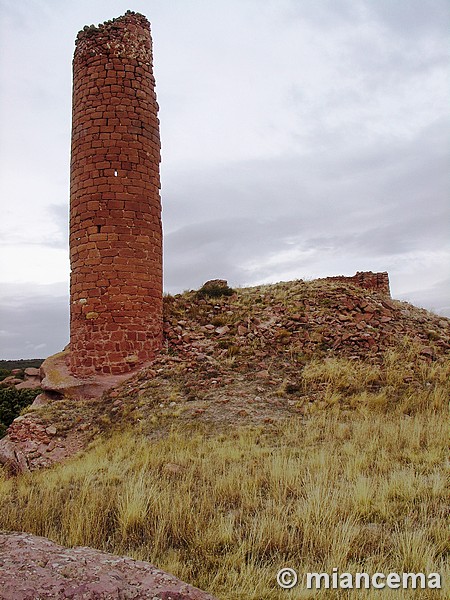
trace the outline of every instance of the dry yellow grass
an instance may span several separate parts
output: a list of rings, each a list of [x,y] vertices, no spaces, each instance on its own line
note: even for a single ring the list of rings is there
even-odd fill
[[[380,363],[353,360],[341,357],[334,357],[323,359],[313,359],[306,364],[301,373],[302,382],[304,390],[318,389],[320,400],[313,409],[333,408],[338,410],[348,408],[371,414],[375,412],[388,412],[400,414],[413,414],[419,411],[445,409],[449,401],[450,361],[444,359],[431,363],[423,360],[420,355],[420,348],[406,338],[404,344],[385,350]]]
[[[349,415],[338,411],[317,412],[306,422],[294,419],[270,433],[257,429],[237,429],[226,434],[206,435],[193,430],[174,429],[168,437],[154,442],[129,429],[97,441],[86,454],[54,469],[17,478],[0,480],[1,528],[41,534],[65,545],[87,545],[149,561],[214,594],[222,600],[272,600],[290,598],[313,598],[318,594],[300,586],[290,592],[278,588],[274,576],[283,565],[297,568],[300,572],[313,571],[367,572],[438,571],[448,586],[450,545],[447,527],[449,492],[446,469],[448,432],[446,408],[416,411],[413,416],[362,410]],[[383,598],[445,598],[445,591],[384,590]],[[359,590],[356,597],[369,600],[380,596],[377,590]],[[325,590],[323,596],[330,599],[347,597],[347,591]]]

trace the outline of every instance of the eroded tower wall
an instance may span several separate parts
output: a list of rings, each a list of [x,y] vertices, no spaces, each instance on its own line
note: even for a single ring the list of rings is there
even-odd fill
[[[162,340],[162,241],[159,167],[160,159],[159,125],[152,67],[152,48],[149,22],[144,16],[130,12],[98,27],[86,27],[78,34],[73,63],[73,101],[70,200],[70,259],[71,263],[70,316],[70,356],[72,373],[80,376],[98,373],[125,373],[138,364],[152,359]]]
[[[389,276],[387,272],[373,272],[370,271],[366,272],[358,272],[353,276],[337,276],[325,278],[329,281],[340,281],[352,284],[364,289],[366,289],[380,293],[390,297],[390,289]]]

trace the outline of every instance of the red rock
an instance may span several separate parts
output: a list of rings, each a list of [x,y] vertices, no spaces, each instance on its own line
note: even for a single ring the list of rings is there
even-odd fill
[[[115,375],[109,374],[103,374],[94,378],[90,377],[83,379],[76,377],[72,375],[67,364],[70,354],[67,350],[46,358],[41,367],[42,380],[40,386],[44,391],[55,392],[70,398],[91,398],[101,396],[103,392],[110,390],[132,376],[132,373],[124,373]]]
[[[351,315],[343,314],[338,314],[338,319],[343,322],[352,320],[352,316]]]
[[[355,307],[355,302],[351,299],[347,299],[344,303],[345,308],[346,308],[349,310],[353,310]]]
[[[1,532],[0,537],[0,600],[35,600],[39,598],[66,598],[90,600],[106,600],[124,598],[139,600],[216,600],[213,596],[186,583],[146,562],[113,555],[85,547],[65,548],[45,538],[25,533],[9,533]]]
[[[262,379],[268,379],[270,376],[269,371],[265,370],[261,370],[263,371],[256,372],[255,375],[257,378]]]
[[[396,310],[397,308],[394,303],[390,300],[386,298],[383,298],[381,301],[382,305],[386,308],[390,309],[391,310]]]
[[[203,284],[202,289],[204,290],[221,288],[223,289],[228,288],[228,283],[226,280],[218,279],[212,279],[214,280],[209,280]]]
[[[19,390],[24,389],[35,389],[40,387],[40,380],[36,378],[32,378],[34,379],[29,379],[21,382],[15,385],[15,388]]]
[[[14,386],[18,384],[22,383],[23,380],[13,376],[6,376],[0,383],[0,385],[7,386]]]
[[[4,465],[8,469],[10,473],[24,472],[28,470],[28,466],[24,457],[22,453],[17,451],[15,443],[5,438],[0,441],[0,464]]]
[[[431,359],[432,358],[434,357],[434,352],[432,348],[428,346],[427,347],[423,347],[420,352],[421,355]]]
[[[24,370],[24,372],[26,377],[39,377],[40,375],[40,369],[32,367],[29,367]]]
[[[38,408],[39,406],[43,406],[47,404],[51,401],[51,398],[45,391],[37,396],[36,397],[33,402],[31,406],[33,408]]]
[[[226,324],[225,326],[219,327],[215,329],[215,332],[220,336],[224,335],[230,331],[230,329]]]

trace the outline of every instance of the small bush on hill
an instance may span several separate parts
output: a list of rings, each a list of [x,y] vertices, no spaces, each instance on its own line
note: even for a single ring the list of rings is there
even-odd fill
[[[11,371],[7,369],[3,368],[0,368],[0,381],[1,381],[7,377],[11,374]]]
[[[37,395],[41,392],[41,388],[33,389],[28,389],[18,390],[12,386],[7,388],[0,388],[0,437],[3,437],[6,433],[7,428],[18,415],[20,414],[21,410],[32,403]]]
[[[203,286],[197,291],[197,295],[199,298],[208,297],[213,298],[225,296],[230,296],[234,294],[234,290],[227,285],[223,285],[217,284],[218,285],[209,284]]]

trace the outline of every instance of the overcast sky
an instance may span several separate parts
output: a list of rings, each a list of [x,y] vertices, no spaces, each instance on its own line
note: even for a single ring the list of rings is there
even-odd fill
[[[235,286],[354,273],[359,270],[389,271],[393,296],[450,316],[450,223],[447,170],[449,155],[448,111],[450,76],[448,56],[449,0],[177,0],[0,0],[0,174],[1,198],[0,241],[1,358],[45,357],[62,349],[68,341],[68,221],[72,59],[76,34],[85,25],[96,24],[120,15],[129,9],[144,13],[152,23],[154,64],[161,121],[165,291],[172,293],[197,288],[209,278],[224,278]]]

